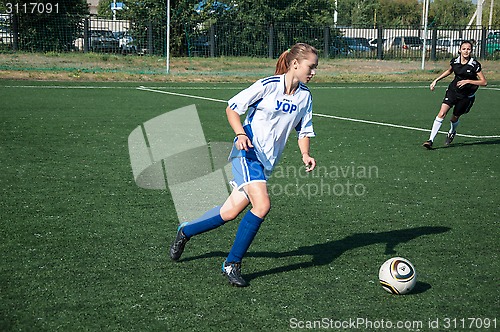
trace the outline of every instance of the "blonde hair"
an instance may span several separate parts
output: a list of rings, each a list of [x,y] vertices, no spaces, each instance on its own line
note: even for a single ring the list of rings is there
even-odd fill
[[[288,71],[290,64],[293,60],[297,59],[299,62],[307,57],[311,53],[318,55],[318,51],[312,46],[308,44],[304,43],[297,43],[289,49],[283,52],[278,59],[276,66],[275,75],[280,75],[285,73]]]

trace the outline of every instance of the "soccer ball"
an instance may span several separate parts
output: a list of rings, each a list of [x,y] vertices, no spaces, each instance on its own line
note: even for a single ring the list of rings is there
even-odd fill
[[[380,283],[385,290],[390,293],[399,295],[409,293],[414,287],[416,283],[416,272],[414,267],[410,261],[404,258],[398,257],[393,257],[384,262],[379,269],[379,279]]]

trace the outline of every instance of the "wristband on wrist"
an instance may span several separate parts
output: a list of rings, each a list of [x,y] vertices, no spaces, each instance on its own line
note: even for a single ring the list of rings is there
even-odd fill
[[[236,136],[243,136],[241,135],[247,136],[246,133],[237,133]]]

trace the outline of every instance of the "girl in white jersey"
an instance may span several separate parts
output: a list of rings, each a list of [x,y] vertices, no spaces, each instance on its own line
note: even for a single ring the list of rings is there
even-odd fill
[[[241,275],[241,262],[271,206],[266,181],[282,154],[286,141],[292,130],[296,131],[303,162],[308,173],[316,167],[316,160],[309,155],[309,138],[315,136],[312,124],[312,98],[309,89],[305,86],[315,74],[318,63],[317,49],[307,44],[297,43],[290,49],[282,53],[277,62],[275,75],[258,81],[229,100],[226,112],[229,123],[235,134],[234,144],[230,156],[234,179],[231,183],[234,189],[223,205],[214,208],[196,220],[181,224],[178,228],[176,237],[170,248],[170,258],[176,261],[180,258],[186,243],[193,236],[214,229],[235,218],[251,203],[252,208],[244,215],[239,225],[234,243],[228,256],[222,265],[222,272],[232,285],[243,287],[248,285]],[[240,122],[240,115],[247,113],[244,123]]]

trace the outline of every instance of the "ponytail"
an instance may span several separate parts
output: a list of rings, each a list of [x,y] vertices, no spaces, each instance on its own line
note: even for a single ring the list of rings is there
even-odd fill
[[[289,61],[287,61],[287,57],[290,51],[290,48],[282,53],[278,59],[276,66],[275,75],[280,75],[286,73],[288,70]]]
[[[309,53],[318,54],[318,51],[313,47],[307,44],[303,43],[297,43],[287,50],[282,53],[278,59],[276,66],[275,75],[280,75],[286,73],[288,70],[291,62],[296,59],[300,61],[306,58]]]

